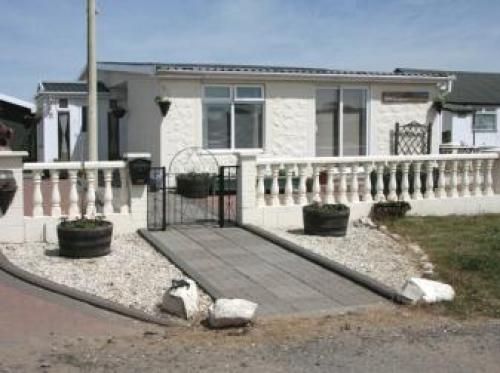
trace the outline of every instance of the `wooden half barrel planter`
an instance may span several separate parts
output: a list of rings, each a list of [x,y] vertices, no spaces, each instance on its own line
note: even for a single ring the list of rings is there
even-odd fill
[[[16,193],[17,189],[17,184],[12,172],[13,171],[7,170],[0,170],[0,216],[2,216],[6,213],[12,202]]]
[[[109,254],[112,238],[113,226],[111,222],[103,220],[82,219],[71,221],[63,221],[57,227],[57,231],[59,243],[59,255],[64,257],[77,258],[87,258],[103,256]]]
[[[317,204],[314,204],[303,207],[303,214],[304,232],[309,235],[330,236],[340,237],[346,235],[349,219],[350,211],[349,207],[343,204],[327,204],[321,205]]]

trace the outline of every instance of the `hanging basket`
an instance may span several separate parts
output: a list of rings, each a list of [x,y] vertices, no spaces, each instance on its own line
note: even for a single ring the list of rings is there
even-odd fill
[[[156,101],[162,115],[164,117],[166,116],[169,110],[171,105],[171,101],[164,99],[157,99]]]

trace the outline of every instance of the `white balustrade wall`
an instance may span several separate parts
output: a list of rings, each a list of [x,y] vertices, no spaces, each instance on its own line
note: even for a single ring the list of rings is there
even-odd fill
[[[37,217],[50,216],[59,218],[63,216],[72,219],[82,216],[82,209],[85,216],[90,218],[100,215],[107,217],[114,213],[128,214],[129,208],[129,203],[127,164],[123,161],[101,161],[97,162],[87,162],[83,165],[79,162],[29,163],[24,163],[24,170],[31,172],[32,188],[31,204],[32,212],[28,211],[27,216]],[[47,171],[50,176],[49,180],[51,190],[50,201],[45,201],[42,192],[42,177]],[[119,177],[117,187],[113,188],[113,173]],[[103,186],[98,186],[98,174],[102,172]],[[61,188],[61,176],[64,176],[66,188]],[[64,212],[61,206],[61,200],[65,201],[67,206]],[[50,202],[50,210],[46,214],[44,207],[49,204],[46,202]],[[100,198],[100,206],[96,206],[96,193]],[[62,196],[63,190],[66,194]]]
[[[500,185],[495,181],[500,180],[499,153],[479,153],[477,154],[444,154],[409,156],[322,157],[310,158],[262,158],[240,155],[240,175],[252,174],[248,168],[255,167],[255,183],[244,182],[241,199],[249,198],[255,200],[254,207],[241,209],[239,216],[241,223],[253,223],[272,226],[300,226],[302,221],[301,212],[302,206],[313,202],[328,203],[342,203],[350,205],[352,218],[367,216],[373,203],[380,201],[408,201],[412,207],[410,214],[419,215],[443,215],[465,213],[500,212]]]
[[[53,242],[57,241],[56,228],[61,219],[75,219],[82,216],[92,218],[101,216],[113,223],[114,234],[119,234],[133,232],[140,228],[145,228],[147,224],[147,185],[132,185],[129,178],[127,161],[137,158],[150,158],[149,154],[144,153],[138,154],[130,153],[124,155],[125,161],[102,161],[81,163],[75,162],[22,163],[23,152],[0,152],[0,169],[10,169],[17,177],[18,188],[14,208],[9,209],[9,216],[0,217],[0,242],[48,241]]]

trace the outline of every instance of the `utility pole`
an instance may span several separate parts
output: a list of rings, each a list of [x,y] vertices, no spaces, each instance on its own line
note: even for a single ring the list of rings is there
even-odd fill
[[[98,161],[98,145],[97,122],[97,86],[96,51],[95,23],[96,15],[96,9],[95,0],[87,0],[87,73],[88,95],[88,126],[87,130],[88,152],[88,160],[93,161]]]

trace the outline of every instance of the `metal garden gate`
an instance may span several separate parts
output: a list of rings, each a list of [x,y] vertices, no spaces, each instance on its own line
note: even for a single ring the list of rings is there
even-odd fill
[[[149,230],[165,230],[168,225],[189,224],[202,224],[222,227],[236,224],[236,202],[238,166],[220,166],[217,173],[203,172],[183,172],[179,173],[167,172],[164,167],[151,167],[148,185],[148,203],[147,210],[148,221],[147,225]]]

